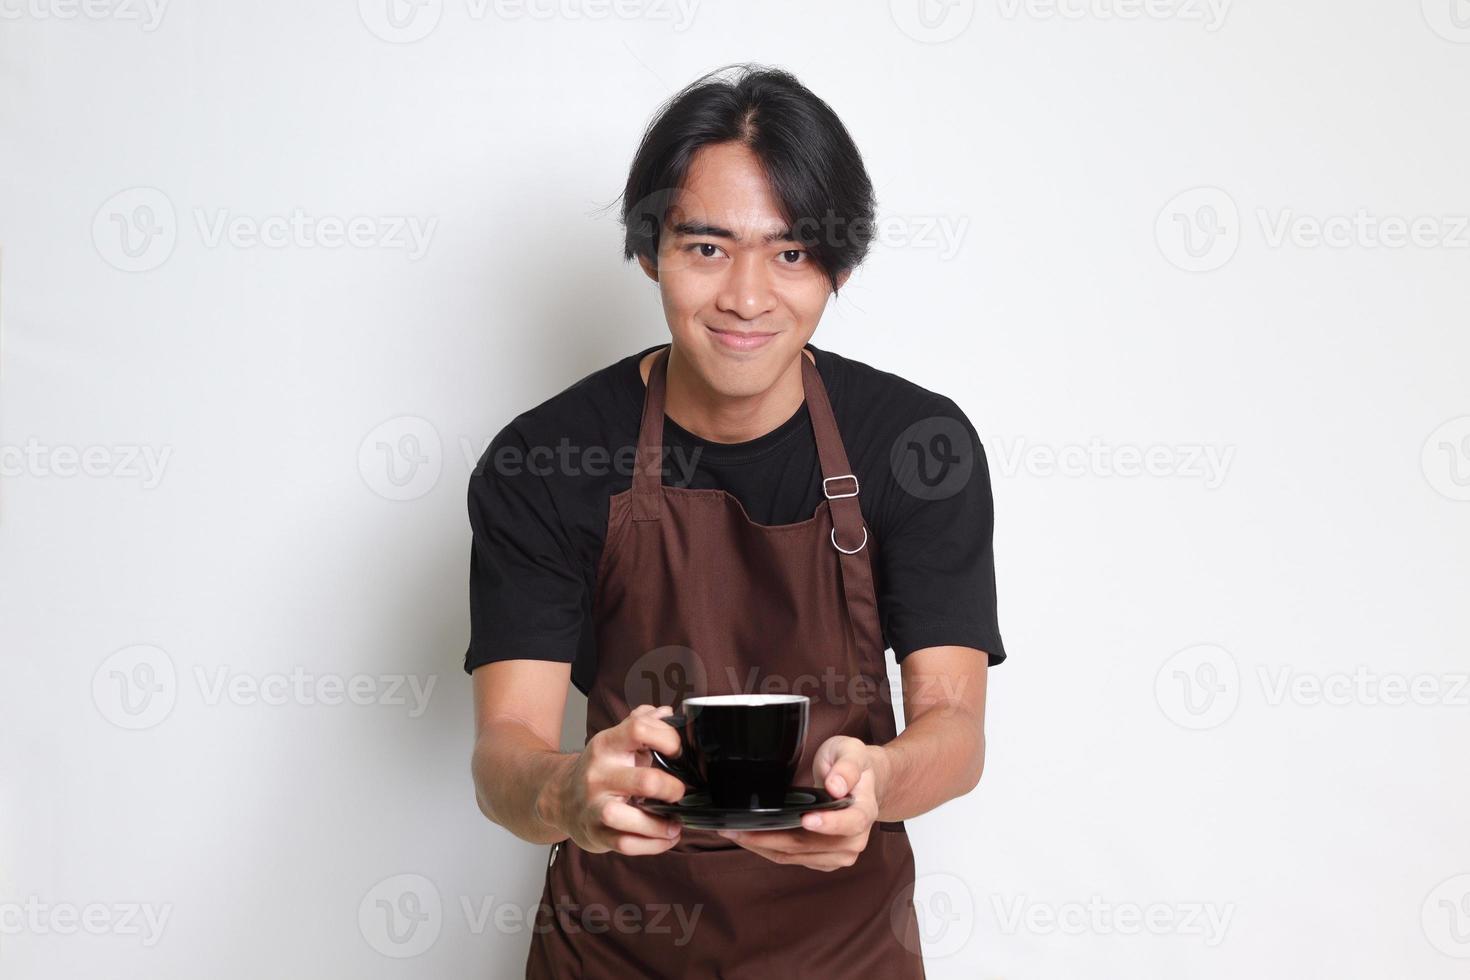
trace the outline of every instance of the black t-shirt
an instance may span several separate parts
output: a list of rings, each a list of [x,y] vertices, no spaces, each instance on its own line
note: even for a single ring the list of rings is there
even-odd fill
[[[597,652],[590,614],[596,571],[606,532],[609,498],[630,486],[645,389],[638,365],[660,343],[593,373],[511,421],[491,442],[469,480],[468,506],[473,535],[470,578],[471,638],[464,669],[511,658],[572,662],[572,682],[586,694],[594,679]],[[954,644],[985,651],[992,666],[1006,658],[998,627],[992,546],[993,504],[986,456],[976,431],[954,401],[884,371],[807,344],[826,386],[846,452],[860,484],[859,502],[874,548],[875,584],[884,639],[899,661],[916,649]],[[806,402],[792,416],[767,434],[742,443],[713,443],[688,432],[665,416],[665,485],[726,490],[739,500],[751,520],[769,526],[809,520],[822,498],[822,477]]]

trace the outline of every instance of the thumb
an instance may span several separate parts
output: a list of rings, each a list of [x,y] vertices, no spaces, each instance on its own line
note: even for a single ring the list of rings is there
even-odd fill
[[[848,736],[836,736],[823,744],[814,758],[814,780],[835,798],[845,797],[858,782],[867,766],[867,757],[864,744],[858,739]]]

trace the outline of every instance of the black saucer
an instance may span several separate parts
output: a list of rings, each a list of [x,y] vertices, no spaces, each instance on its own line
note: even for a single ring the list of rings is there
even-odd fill
[[[701,792],[690,793],[676,803],[640,798],[629,799],[630,804],[649,813],[678,819],[687,828],[705,830],[775,830],[800,828],[802,815],[807,812],[843,809],[853,804],[852,796],[834,798],[823,789],[811,787],[793,787],[787,790],[783,806],[768,808],[721,808],[713,806],[707,793]]]

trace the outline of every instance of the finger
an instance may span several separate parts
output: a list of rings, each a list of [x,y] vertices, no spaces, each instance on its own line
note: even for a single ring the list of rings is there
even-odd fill
[[[767,848],[753,841],[753,835],[748,833],[738,834],[729,833],[721,831],[722,836],[726,836],[741,847],[775,863],[787,863],[788,856],[784,853]]]
[[[736,842],[742,847],[774,863],[786,865],[798,865],[821,871],[831,871],[851,865],[854,860],[852,856],[843,852],[812,852],[793,854],[764,847],[758,843],[753,843],[749,838],[762,836],[764,832],[744,834]]]
[[[628,855],[649,855],[661,853],[670,849],[678,843],[678,838],[656,839],[633,834],[611,833],[602,838],[601,842],[611,850]]]
[[[863,774],[868,768],[868,760],[864,745],[853,741],[846,741],[839,746],[823,779],[823,788],[834,797],[845,797],[858,783]]]
[[[659,817],[642,810],[621,799],[611,798],[602,805],[599,816],[605,828],[631,835],[660,840],[676,839],[679,835],[681,827],[678,821]]]
[[[802,825],[805,829],[822,834],[840,836],[855,836],[866,831],[878,818],[879,809],[874,794],[874,774],[871,768],[865,768],[850,793],[852,803],[842,808],[803,814]]]
[[[825,837],[850,837],[859,835],[868,830],[873,822],[873,816],[860,807],[855,805],[839,810],[805,813],[802,817],[802,825],[803,829]]]
[[[685,796],[687,791],[682,781],[658,768],[647,766],[622,766],[615,771],[606,779],[605,788],[626,797],[640,797],[674,803],[678,802]]]
[[[823,839],[816,839],[799,831],[765,830],[767,831],[719,831],[721,835],[736,842],[769,851],[788,854],[809,852],[813,850],[830,848],[830,841]]]
[[[630,718],[640,716],[645,716],[656,719],[665,717],[673,712],[673,709],[667,706],[657,706],[645,703],[636,706],[629,711],[628,716]]]
[[[653,748],[667,755],[678,753],[680,748],[679,735],[673,727],[662,721],[651,710],[630,715],[623,723],[609,730],[608,739],[612,750],[630,752]]]

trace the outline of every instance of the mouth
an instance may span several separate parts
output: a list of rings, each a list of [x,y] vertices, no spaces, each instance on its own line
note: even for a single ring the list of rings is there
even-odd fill
[[[776,337],[777,333],[771,332],[749,331],[723,330],[707,326],[706,328],[718,343],[731,350],[744,352],[757,350],[763,347]]]

